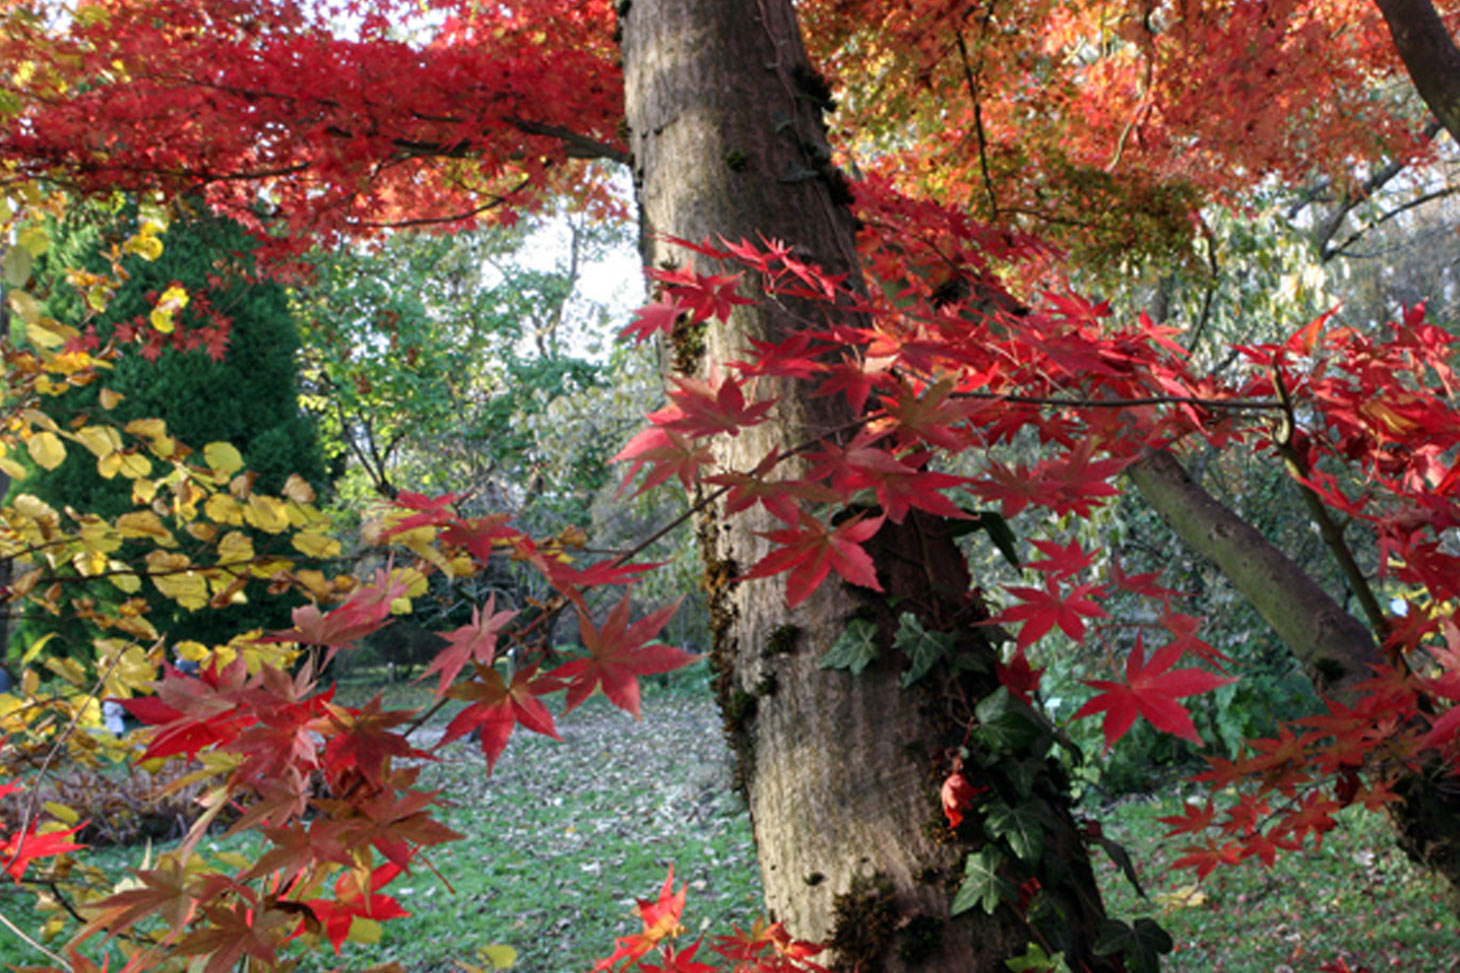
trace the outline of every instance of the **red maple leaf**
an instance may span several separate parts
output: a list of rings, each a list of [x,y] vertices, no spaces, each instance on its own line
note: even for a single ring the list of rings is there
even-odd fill
[[[1023,603],[1007,607],[995,617],[989,620],[989,624],[1006,624],[1022,622],[1017,639],[1017,647],[1021,652],[1056,626],[1072,639],[1078,641],[1084,636],[1085,628],[1083,617],[1106,617],[1106,612],[1086,595],[1103,595],[1104,585],[1078,584],[1066,591],[1060,589],[1058,580],[1052,575],[1046,577],[1046,589],[1017,586],[1006,586],[1007,591],[1020,599]]]
[[[1082,706],[1074,715],[1074,720],[1105,711],[1103,727],[1107,750],[1132,726],[1137,716],[1143,716],[1156,728],[1198,744],[1202,742],[1187,710],[1175,700],[1208,691],[1236,680],[1198,669],[1167,670],[1182,654],[1179,648],[1173,652],[1169,645],[1156,652],[1147,665],[1143,645],[1138,635],[1136,644],[1127,660],[1125,683],[1102,680],[1081,680],[1101,692]]]
[[[672,476],[678,477],[685,489],[689,490],[701,466],[713,464],[714,458],[707,445],[694,443],[691,439],[659,425],[654,425],[640,431],[616,454],[611,458],[610,462],[632,461],[632,465],[620,487],[620,492],[646,464],[652,467],[635,495],[668,480]]]
[[[84,823],[68,830],[40,832],[33,829],[20,834],[13,835],[0,842],[0,869],[12,877],[17,884],[31,862],[39,858],[57,855],[81,849],[86,846],[68,840],[83,827]]]
[[[368,890],[362,889],[359,877],[354,871],[344,873],[335,883],[335,899],[305,899],[301,904],[308,907],[338,955],[356,917],[377,920],[411,917],[409,913],[392,897],[375,893],[399,875],[402,869],[392,862],[378,867],[371,873]],[[300,932],[308,925],[306,920],[301,922]]]
[[[522,533],[515,529],[505,526],[510,517],[506,514],[494,514],[478,518],[458,519],[447,526],[441,533],[441,539],[446,543],[466,548],[478,561],[484,564],[489,561],[495,550],[497,541],[512,541],[522,537]]]
[[[752,301],[734,294],[742,275],[701,275],[690,269],[678,270],[650,269],[648,276],[664,285],[664,291],[690,312],[690,323],[695,324],[713,318],[722,322],[727,321],[734,305],[750,305]]]
[[[382,697],[378,694],[362,709],[356,710],[325,704],[326,716],[310,724],[310,729],[325,735],[326,741],[322,766],[336,785],[347,771],[357,772],[371,786],[380,787],[390,757],[423,758],[430,756],[411,746],[405,737],[392,730],[416,714],[411,710],[384,711],[380,709]]]
[[[1062,546],[1053,541],[1031,539],[1031,544],[1047,556],[1044,560],[1028,561],[1023,566],[1029,569],[1043,572],[1057,580],[1063,580],[1079,573],[1090,567],[1094,561],[1095,553],[1085,551],[1077,540],[1072,540],[1066,545]]]
[[[673,890],[673,867],[671,866],[656,901],[638,900],[638,911],[644,927],[638,934],[616,939],[617,947],[611,956],[595,964],[594,971],[608,970],[622,959],[628,959],[625,969],[660,943],[665,938],[677,935],[684,930],[679,921],[686,902],[687,886],[682,886],[676,894]]]
[[[849,582],[882,592],[872,559],[860,545],[873,536],[882,525],[884,517],[866,518],[858,516],[833,527],[808,513],[798,510],[798,526],[760,533],[782,547],[762,558],[741,580],[766,577],[788,571],[787,590],[787,607],[794,607],[806,599],[832,570]]]
[[[678,601],[647,616],[632,625],[628,623],[631,600],[626,593],[601,628],[595,627],[590,616],[580,608],[579,623],[583,644],[590,654],[588,658],[573,660],[553,670],[550,677],[568,681],[564,713],[571,711],[599,687],[613,704],[640,719],[640,699],[637,677],[675,670],[700,657],[671,646],[651,642],[679,608]]]
[[[673,405],[650,415],[650,421],[668,431],[696,438],[721,434],[736,436],[742,428],[759,424],[778,400],[774,397],[747,405],[739,379],[713,374],[709,379],[674,377],[676,388],[668,393]]]
[[[826,973],[826,969],[809,958],[824,951],[824,945],[793,939],[781,922],[770,924],[758,918],[748,932],[732,925],[733,935],[718,936],[713,948],[724,957],[738,963],[752,964],[751,969],[768,968],[772,970],[803,970],[815,973]],[[767,964],[761,955],[769,950],[777,956],[774,965]]]
[[[481,748],[487,762],[489,775],[506,745],[517,723],[536,733],[559,739],[552,715],[537,697],[561,689],[561,682],[549,676],[539,677],[535,665],[518,670],[509,685],[495,669],[475,665],[476,679],[452,686],[446,695],[470,702],[449,724],[441,742],[443,745],[479,729]]]
[[[495,592],[489,599],[484,614],[480,606],[473,606],[471,622],[443,635],[449,645],[438,653],[417,681],[423,680],[435,672],[441,673],[436,696],[443,696],[462,668],[469,662],[490,666],[493,661],[499,632],[509,622],[518,615],[517,611],[495,612]]]
[[[671,333],[682,314],[686,312],[686,306],[677,300],[656,301],[635,310],[635,319],[618,333],[621,339],[631,337],[637,342],[642,342],[657,333]]]

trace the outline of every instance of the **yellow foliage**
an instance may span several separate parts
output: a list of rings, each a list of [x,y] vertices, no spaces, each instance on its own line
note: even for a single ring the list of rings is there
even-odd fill
[[[243,458],[237,449],[227,442],[213,442],[205,446],[203,451],[204,459],[217,477],[224,478],[228,477],[242,469],[244,465]]]
[[[31,436],[26,445],[31,458],[38,465],[47,470],[55,470],[66,458],[66,448],[61,439],[52,432],[42,431]]]
[[[288,511],[284,503],[276,498],[258,494],[249,494],[244,514],[246,522],[268,533],[281,533],[290,526]]]
[[[316,533],[304,531],[292,535],[291,544],[299,551],[307,556],[317,558],[330,558],[338,556],[341,552],[341,546],[338,540]]]

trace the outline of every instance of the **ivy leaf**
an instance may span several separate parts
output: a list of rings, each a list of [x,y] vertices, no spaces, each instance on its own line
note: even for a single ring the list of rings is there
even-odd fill
[[[1004,516],[995,510],[979,510],[965,506],[961,508],[971,516],[970,520],[949,525],[949,534],[956,537],[979,530],[986,532],[990,540],[1010,565],[1016,568],[1022,567],[1017,548],[1017,537]]]
[[[984,848],[969,855],[965,865],[965,879],[951,903],[950,914],[956,916],[976,906],[981,906],[986,914],[992,914],[1005,899],[1012,898],[1016,891],[1013,883],[998,873],[1005,860],[1002,852],[992,848]]]
[[[818,664],[821,669],[839,668],[848,670],[854,675],[858,675],[880,655],[877,626],[868,619],[853,619],[840,637],[822,657]]]
[[[1156,922],[1149,918],[1140,918],[1132,926],[1118,920],[1107,920],[1102,926],[1095,945],[1096,955],[1124,954],[1130,973],[1156,973],[1159,969],[1159,956],[1172,952],[1174,944],[1169,934]]]
[[[1116,864],[1137,893],[1143,899],[1148,897],[1141,883],[1128,850],[1118,842],[1102,834],[1095,840]]]
[[[914,614],[905,612],[901,614],[898,629],[894,638],[894,645],[904,653],[911,662],[911,667],[901,675],[901,687],[907,688],[923,676],[940,660],[949,654],[954,647],[957,638],[951,633],[928,631]]]
[[[985,829],[991,838],[1003,838],[1020,861],[1030,864],[1037,863],[1043,851],[1043,816],[1036,804],[1026,803],[1013,807],[998,801],[991,805],[986,812]]]
[[[1005,966],[1013,973],[1069,973],[1070,969],[1065,960],[1063,952],[1057,952],[1051,956],[1037,943],[1030,943],[1025,952],[1006,961]]]

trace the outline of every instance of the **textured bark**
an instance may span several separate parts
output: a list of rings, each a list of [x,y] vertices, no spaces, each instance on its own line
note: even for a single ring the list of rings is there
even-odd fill
[[[990,917],[978,909],[950,922],[948,908],[964,852],[942,823],[937,796],[940,757],[963,736],[940,707],[938,692],[899,689],[897,662],[887,657],[857,677],[816,665],[857,611],[891,627],[887,605],[832,583],[788,613],[782,578],[734,582],[769,549],[755,531],[774,527],[764,515],[726,522],[712,513],[699,524],[712,610],[718,690],[753,820],[769,909],[796,936],[838,943],[840,965],[861,970],[998,971],[1030,942],[1029,929],[1005,906]],[[802,90],[809,69],[789,0],[635,0],[620,6],[631,153],[641,210],[643,255],[651,266],[707,263],[664,239],[779,238],[831,272],[857,273],[853,223],[845,207],[836,202],[820,110]],[[927,623],[948,626],[976,609],[958,551],[936,520],[912,517],[901,529],[885,529],[873,551],[885,587],[908,598]],[[1114,961],[1094,957],[1091,945],[1103,913],[1057,766],[1045,760],[1036,792],[1050,807],[1048,892],[1061,914],[1062,942],[1074,968],[1119,969]],[[669,365],[679,372],[705,374],[718,362],[742,356],[747,336],[778,339],[803,325],[797,316],[828,313],[826,308],[778,307],[764,302],[737,311],[728,325],[674,335]],[[810,399],[785,386],[773,420],[716,445],[723,461],[748,469],[775,443],[785,448],[845,425],[850,418],[839,398]],[[991,652],[962,618],[972,651]]]
[[[1430,109],[1456,142],[1460,144],[1460,52],[1430,0],[1375,0],[1386,21],[1396,48],[1417,90]]]

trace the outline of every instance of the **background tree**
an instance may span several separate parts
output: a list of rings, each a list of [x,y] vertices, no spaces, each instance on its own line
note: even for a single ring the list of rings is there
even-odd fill
[[[115,422],[161,418],[174,436],[186,443],[228,442],[240,451],[261,489],[278,493],[293,473],[322,488],[326,478],[313,426],[299,406],[298,335],[283,286],[262,276],[253,256],[257,241],[235,222],[184,205],[165,233],[154,235],[160,254],[123,253],[126,281],[114,289],[102,281],[108,252],[120,254],[123,241],[137,238],[146,220],[134,205],[80,207],[50,231],[51,246],[36,264],[37,285],[46,295],[41,310],[56,319],[81,323],[91,347],[114,345],[126,351],[100,382],[55,400],[55,421],[69,423],[102,414],[99,399],[106,394]],[[221,644],[242,631],[286,626],[291,603],[287,598],[238,603],[216,611],[192,612],[150,591],[151,618],[171,639]],[[134,482],[118,475],[104,476],[97,465],[70,463],[53,470],[35,469],[20,488],[59,509],[69,507],[111,518],[134,507]],[[53,630],[61,636],[58,646],[78,653],[99,632],[79,617],[32,617],[19,631],[25,643]],[[151,319],[170,288],[180,288],[188,302],[172,314],[163,331]],[[263,533],[251,534],[262,551],[269,546]]]

